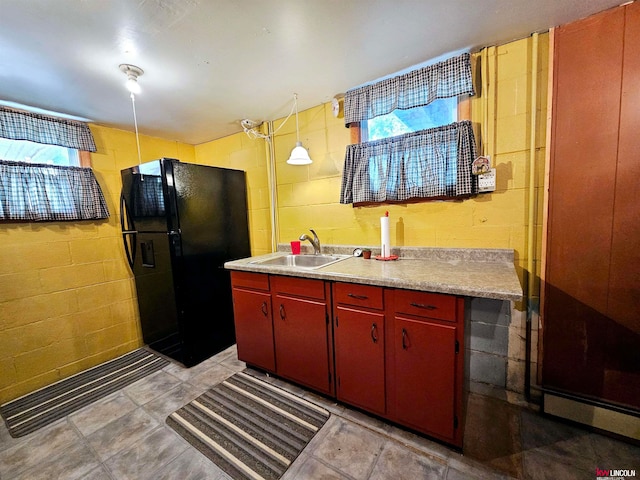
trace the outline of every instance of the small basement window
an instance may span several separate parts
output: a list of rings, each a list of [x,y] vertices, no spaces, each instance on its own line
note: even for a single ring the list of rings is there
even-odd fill
[[[449,124],[458,121],[458,97],[438,99],[427,105],[408,109],[397,109],[387,114],[378,116],[364,121],[360,124],[361,142],[378,140]]]
[[[0,159],[37,164],[42,164],[64,166],[81,166],[79,151],[75,149],[53,145],[44,144],[23,140],[15,140],[0,138]]]
[[[444,61],[349,90],[345,95],[345,125],[351,129],[351,143],[346,149],[340,197],[340,203],[358,206],[380,203],[399,203],[450,198],[464,198],[477,193],[477,180],[471,173],[471,163],[477,155],[473,127],[470,120],[469,96],[474,94],[470,53],[466,53]]]

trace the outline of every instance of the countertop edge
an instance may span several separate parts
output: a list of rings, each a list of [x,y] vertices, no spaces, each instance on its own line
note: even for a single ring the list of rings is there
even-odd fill
[[[343,262],[315,269],[300,269],[295,267],[262,265],[254,262],[282,255],[287,252],[278,251],[274,253],[256,256],[230,261],[224,263],[224,269],[259,273],[263,273],[296,277],[361,284],[458,295],[471,297],[513,301],[523,301],[523,292],[513,263],[506,261],[501,258],[497,261],[485,261],[481,262],[470,260],[468,255],[462,255],[462,262],[476,266],[480,265],[484,268],[498,270],[501,277],[505,277],[504,285],[498,287],[497,285],[464,283],[453,281],[431,281],[427,279],[403,278],[398,276],[388,277],[373,274],[351,273],[336,271],[336,267]],[[426,260],[422,258],[404,258],[401,260],[411,262],[414,267],[419,262],[437,269],[439,263],[444,267],[451,267],[451,260]],[[387,263],[372,261],[376,263]]]

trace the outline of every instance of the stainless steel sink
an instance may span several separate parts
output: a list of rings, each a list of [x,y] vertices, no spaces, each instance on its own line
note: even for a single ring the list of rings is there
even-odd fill
[[[296,267],[300,268],[311,269],[323,267],[340,261],[349,258],[351,255],[290,255],[290,254],[262,260],[256,260],[250,263],[263,265]]]

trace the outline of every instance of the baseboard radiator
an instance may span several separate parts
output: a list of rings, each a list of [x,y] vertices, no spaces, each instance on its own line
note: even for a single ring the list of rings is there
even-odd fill
[[[640,441],[640,412],[618,406],[596,401],[565,393],[544,389],[542,399],[542,411],[546,414],[568,420],[634,440]]]

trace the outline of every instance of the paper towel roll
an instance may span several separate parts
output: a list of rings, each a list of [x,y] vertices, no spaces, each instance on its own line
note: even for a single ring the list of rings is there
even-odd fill
[[[381,258],[388,258],[390,255],[390,243],[389,222],[388,211],[387,214],[380,218],[381,228]]]

